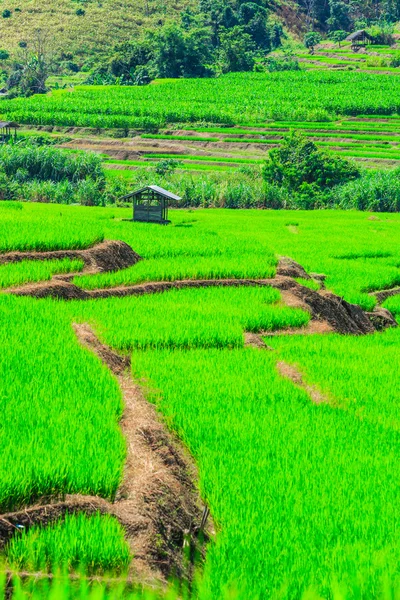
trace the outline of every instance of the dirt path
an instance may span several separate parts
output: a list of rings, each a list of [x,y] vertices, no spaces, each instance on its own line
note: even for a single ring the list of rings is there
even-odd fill
[[[17,251],[0,254],[0,265],[22,262],[26,260],[35,261],[45,261],[49,260],[74,259],[82,260],[84,263],[84,272],[96,273],[110,271],[115,271],[129,267],[137,263],[141,258],[129,245],[122,241],[116,240],[108,240],[83,250],[60,250],[41,252],[29,251],[25,252]]]
[[[279,361],[277,364],[278,371],[282,377],[289,379],[298,386],[305,390],[309,395],[313,403],[318,404],[324,403],[328,403],[329,401],[328,397],[321,392],[314,386],[307,384],[304,380],[302,375],[298,369],[294,366],[287,363],[283,361]]]

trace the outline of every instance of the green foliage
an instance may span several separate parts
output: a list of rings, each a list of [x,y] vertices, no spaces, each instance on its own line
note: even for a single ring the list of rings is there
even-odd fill
[[[345,40],[348,34],[346,31],[342,30],[339,29],[334,31],[330,34],[330,38],[336,43],[337,43],[339,47],[341,46],[341,42]]]
[[[165,176],[174,173],[177,168],[181,165],[181,162],[175,159],[167,158],[168,159],[163,159],[156,164],[154,168],[156,173],[161,176]]]
[[[250,34],[246,33],[242,26],[237,25],[229,30],[222,30],[220,34],[220,40],[219,61],[223,72],[228,72],[251,71],[255,63],[255,54],[256,46]]]
[[[310,31],[305,35],[304,40],[304,44],[309,50],[314,51],[315,46],[319,44],[321,42],[322,38],[319,32],[314,31]]]
[[[311,141],[295,131],[284,138],[280,148],[272,149],[264,168],[264,176],[267,182],[284,186],[291,191],[298,192],[310,197],[338,185],[354,179],[360,176],[360,172],[356,166],[345,159],[328,155],[321,150]]]

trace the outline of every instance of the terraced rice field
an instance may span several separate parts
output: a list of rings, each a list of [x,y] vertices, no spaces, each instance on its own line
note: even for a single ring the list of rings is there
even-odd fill
[[[400,106],[397,101],[400,91],[400,78],[385,75],[354,72],[320,72],[259,74],[233,74],[212,80],[171,80],[161,86],[151,85],[144,88],[92,87],[77,86],[73,91],[54,91],[49,96],[0,101],[0,116],[16,120],[31,127],[50,129],[56,128],[73,138],[65,147],[72,149],[81,148],[103,153],[108,172],[121,171],[129,178],[129,172],[166,158],[174,158],[180,161],[179,170],[195,174],[219,172],[228,174],[234,170],[260,165],[289,130],[301,131],[323,148],[338,155],[349,157],[371,168],[396,168],[399,164],[399,144]],[[200,102],[199,97],[207,99]]]
[[[3,357],[0,366],[1,447],[0,476],[0,552],[3,571],[15,574],[0,581],[8,598],[167,598],[192,597],[201,599],[386,598],[398,595],[399,445],[399,330],[378,305],[385,304],[398,318],[400,276],[399,215],[349,212],[172,210],[168,227],[124,221],[130,210],[101,208],[0,203],[1,274],[0,335]],[[56,264],[54,251],[68,250],[68,259]],[[163,585],[173,574],[178,580],[167,593]]]

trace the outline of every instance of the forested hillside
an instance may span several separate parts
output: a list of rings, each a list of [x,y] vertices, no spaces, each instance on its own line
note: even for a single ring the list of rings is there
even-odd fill
[[[281,22],[287,31],[299,35],[312,25],[324,31],[339,29],[350,30],[356,25],[383,19],[389,21],[400,19],[400,0],[256,0],[248,2],[241,0],[141,0],[45,0],[0,0],[0,19],[1,47],[9,51],[17,48],[20,42],[29,41],[37,28],[47,30],[52,36],[58,49],[83,57],[106,52],[118,42],[130,40],[148,31],[154,31],[169,22],[180,23],[189,7],[192,17],[213,28],[237,25],[246,12],[255,16],[255,5],[266,9],[269,17],[274,17]]]
[[[157,78],[208,77],[230,72],[299,69],[298,61],[294,59],[289,41],[305,42],[310,49],[325,35],[339,42],[353,29],[367,28],[377,44],[393,44],[393,25],[400,17],[400,0],[251,0],[46,0],[0,0],[0,78],[10,95],[28,95],[46,92],[49,74],[64,77],[62,84],[76,83],[140,85]],[[269,53],[283,47],[283,59],[271,66]]]

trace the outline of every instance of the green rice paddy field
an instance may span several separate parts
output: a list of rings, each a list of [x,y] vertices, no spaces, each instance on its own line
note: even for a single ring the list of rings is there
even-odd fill
[[[159,417],[183,442],[198,465],[198,488],[212,515],[215,530],[190,592],[129,590],[121,582],[131,559],[122,526],[112,517],[71,514],[50,526],[18,530],[2,550],[1,561],[5,571],[26,574],[14,576],[14,598],[174,598],[192,594],[199,599],[395,599],[400,595],[399,491],[400,409],[400,329],[356,337],[335,334],[267,336],[277,329],[305,327],[311,317],[302,310],[284,305],[279,291],[270,287],[177,289],[146,296],[77,301],[17,297],[7,293],[7,287],[50,278],[53,274],[80,271],[82,263],[24,261],[0,266],[0,339],[3,359],[0,363],[0,515],[68,494],[96,495],[113,502],[122,480],[127,447],[119,423],[125,407],[117,380],[93,353],[79,345],[71,323],[89,323],[104,344],[131,356],[133,378],[142,385],[148,401],[155,404]],[[146,282],[217,278],[273,278],[280,255],[289,256],[310,271],[326,274],[326,288],[370,311],[377,302],[371,292],[400,286],[400,215],[331,211],[270,211],[170,210],[171,225],[165,226],[127,222],[131,211],[119,209],[4,203],[0,203],[0,252],[88,247],[104,239],[124,240],[144,259],[134,266],[118,272],[76,276],[75,283],[85,289],[108,288]],[[320,391],[327,401],[315,405],[307,391],[281,375],[276,366],[281,360],[297,367],[307,384]],[[243,333],[263,331],[269,350],[245,346]],[[60,567],[64,574],[52,582],[25,573],[54,571]],[[400,296],[393,296],[384,304],[400,318]],[[100,576],[95,582],[79,578],[80,571]],[[5,578],[0,579],[0,589],[11,591]],[[103,584],[104,573],[115,578]]]
[[[137,87],[99,86],[79,86],[66,90],[53,90],[49,95],[0,101],[0,117],[14,120],[32,128],[58,128],[72,135],[69,148],[81,148],[80,137],[85,139],[84,147],[104,154],[107,169],[125,169],[125,173],[164,158],[178,158],[181,162],[179,169],[195,174],[232,171],[247,166],[257,166],[290,129],[302,131],[322,147],[334,153],[352,158],[371,168],[392,168],[399,165],[400,93],[400,78],[386,73],[329,70],[325,68],[296,72],[260,73],[233,73],[214,79],[191,79],[169,80],[160,85]],[[358,62],[365,59],[357,54]],[[110,136],[115,138],[110,146]]]

